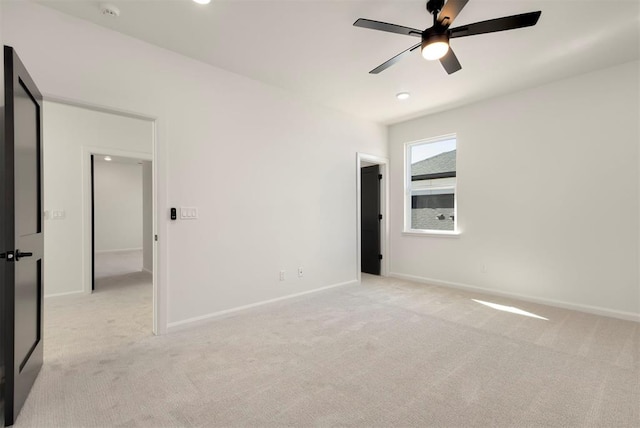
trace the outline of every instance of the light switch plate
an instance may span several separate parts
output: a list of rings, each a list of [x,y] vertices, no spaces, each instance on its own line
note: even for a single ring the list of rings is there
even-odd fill
[[[190,219],[197,219],[198,217],[198,211],[197,207],[180,207],[180,218],[185,220]]]
[[[65,219],[66,215],[65,210],[51,210],[50,213],[50,218],[53,220],[61,220]]]

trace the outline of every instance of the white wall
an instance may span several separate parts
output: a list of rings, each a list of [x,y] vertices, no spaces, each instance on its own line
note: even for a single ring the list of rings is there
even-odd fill
[[[143,270],[153,273],[153,185],[152,162],[148,161],[143,161],[142,166],[142,228],[143,266]]]
[[[152,122],[100,112],[52,102],[45,102],[43,119],[44,123],[44,202],[46,211],[65,211],[65,217],[59,220],[50,218],[45,222],[45,296],[82,292],[87,276],[83,269],[91,254],[85,254],[85,238],[91,227],[82,216],[89,183],[87,171],[82,168],[89,168],[88,157],[90,148],[95,148],[98,153],[112,153],[118,150],[124,150],[149,156],[151,152],[152,132]],[[37,85],[42,89],[41,84],[32,73]],[[26,62],[25,66],[31,71],[30,63]]]
[[[157,116],[158,231],[160,306],[168,309],[168,319],[159,319],[161,331],[168,321],[171,325],[220,311],[356,279],[356,151],[386,156],[386,128],[305,101],[292,94],[184,57],[25,1],[7,3],[3,25],[8,40],[16,46],[45,94]],[[172,206],[193,206],[199,209],[199,220],[169,222],[168,209]],[[299,280],[294,274],[298,266],[305,267],[305,277]],[[279,282],[277,272],[287,270],[287,281]]]
[[[143,199],[142,166],[136,163],[128,163],[99,161],[99,155],[94,164],[94,198],[95,252],[102,252],[123,250],[142,249],[143,219]]]
[[[576,77],[449,111],[390,126],[391,188],[391,271],[399,275],[468,286],[632,318],[640,315],[639,256],[639,167],[638,163],[639,65],[635,62]],[[458,220],[462,235],[458,238],[402,236],[403,204],[403,143],[456,132],[458,137]]]

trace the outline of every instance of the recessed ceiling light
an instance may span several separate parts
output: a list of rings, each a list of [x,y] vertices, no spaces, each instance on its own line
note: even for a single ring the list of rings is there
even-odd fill
[[[397,99],[400,100],[407,100],[410,96],[411,95],[407,92],[401,92],[397,94],[396,95]]]
[[[110,161],[113,159],[109,156],[105,156],[104,159],[106,161]]]
[[[195,2],[199,4],[209,4],[211,0],[192,0]]]

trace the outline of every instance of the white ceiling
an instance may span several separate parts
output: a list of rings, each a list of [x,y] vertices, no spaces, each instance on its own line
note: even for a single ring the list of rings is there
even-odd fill
[[[470,0],[452,27],[513,14],[542,10],[542,15],[536,27],[456,39],[451,43],[464,69],[448,76],[438,62],[426,62],[417,51],[377,76],[367,72],[420,40],[411,37],[353,27],[353,22],[360,17],[423,29],[432,25],[432,21],[425,9],[425,1],[401,0],[374,1],[354,0],[285,0],[276,1],[214,0],[208,5],[199,5],[189,0],[116,0],[108,2],[120,8],[121,17],[115,18],[100,15],[98,1],[77,1],[44,0],[39,3],[216,66],[292,92],[307,99],[374,121],[390,123],[570,76],[626,62],[640,58],[640,2],[633,0],[584,1],[580,0]],[[394,94],[406,90],[413,96],[407,101],[397,101]]]

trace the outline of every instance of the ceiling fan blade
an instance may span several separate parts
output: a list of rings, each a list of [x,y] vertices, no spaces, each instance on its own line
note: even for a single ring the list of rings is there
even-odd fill
[[[463,9],[469,0],[448,0],[440,12],[438,16],[437,21],[442,24],[446,27],[449,27],[453,22],[462,9]]]
[[[384,63],[375,68],[368,73],[372,74],[377,74],[393,65],[405,56],[421,46],[421,43],[418,43],[395,56]]]
[[[382,22],[361,18],[354,22],[353,26],[359,27],[382,31],[412,36],[421,37],[422,31],[417,29],[411,28],[383,22]]]
[[[488,33],[503,31],[532,26],[536,24],[542,12],[540,11],[521,14],[474,23],[450,29],[450,38],[464,37],[469,36]]]
[[[460,62],[453,51],[450,46],[446,55],[440,59],[440,62],[448,74],[452,74],[458,71],[462,68]]]

